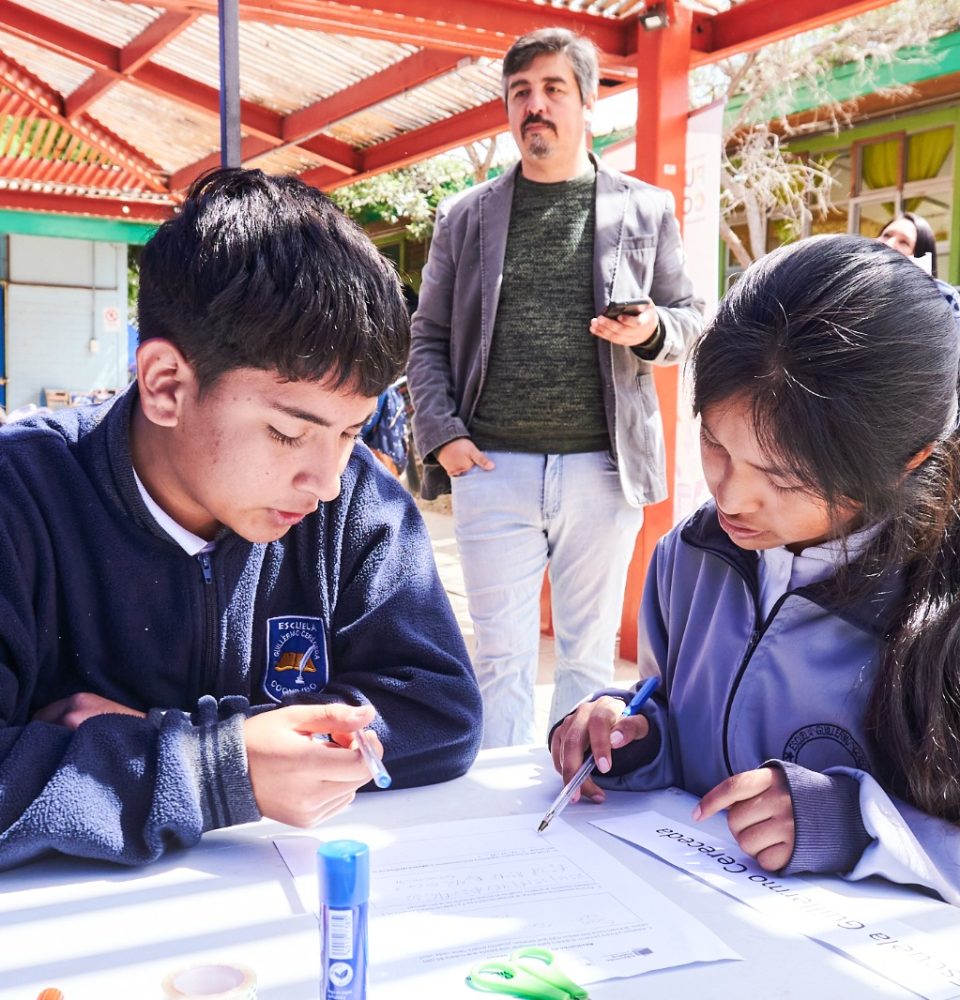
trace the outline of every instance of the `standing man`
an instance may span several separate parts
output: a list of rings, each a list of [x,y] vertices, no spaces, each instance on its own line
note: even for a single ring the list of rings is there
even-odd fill
[[[502,63],[504,95],[510,128],[522,156],[519,166],[440,205],[416,315],[408,375],[415,406],[415,437],[425,460],[423,494],[428,500],[452,488],[455,529],[476,637],[475,665],[484,699],[484,746],[512,745],[535,740],[533,694],[539,645],[539,598],[544,567],[549,559],[557,656],[551,723],[565,715],[581,698],[609,684],[626,575],[645,506],[666,497],[664,444],[651,366],[676,363],[701,325],[701,306],[693,297],[670,194],[604,167],[587,149],[587,132],[597,94],[598,60],[593,43],[563,29],[541,29],[515,41]],[[601,315],[610,303],[650,299],[613,319]]]

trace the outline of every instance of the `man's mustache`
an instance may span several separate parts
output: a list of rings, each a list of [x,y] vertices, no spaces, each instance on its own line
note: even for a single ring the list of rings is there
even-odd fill
[[[530,125],[540,124],[550,128],[556,133],[556,125],[551,121],[538,114],[531,114],[525,118],[521,126],[521,134],[525,132]]]

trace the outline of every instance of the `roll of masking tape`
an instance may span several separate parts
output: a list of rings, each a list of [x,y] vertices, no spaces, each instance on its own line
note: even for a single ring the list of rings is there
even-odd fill
[[[170,1000],[257,1000],[256,974],[246,966],[222,964],[198,966],[177,971],[167,976],[163,982],[164,997]]]

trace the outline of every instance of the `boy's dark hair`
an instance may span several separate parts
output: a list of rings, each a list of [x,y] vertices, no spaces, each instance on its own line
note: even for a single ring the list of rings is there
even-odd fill
[[[364,396],[376,396],[403,372],[409,346],[409,320],[397,275],[359,227],[349,220],[323,193],[290,176],[270,176],[258,170],[225,169],[207,174],[194,183],[179,214],[162,224],[141,252],[138,312],[141,341],[158,337],[171,340],[191,363],[202,391],[210,388],[223,374],[242,367],[276,371],[287,380],[328,380],[337,387],[348,385]]]
[[[861,505],[860,525],[883,524],[857,565],[875,590],[883,591],[892,571],[902,573],[903,583],[892,588],[889,631],[866,719],[880,757],[885,758],[895,790],[932,815],[960,822],[960,435],[957,430],[959,339],[952,311],[934,281],[907,258],[877,241],[855,236],[823,236],[780,248],[751,266],[721,304],[693,354],[695,411],[738,397],[750,407],[758,440],[800,483],[837,510],[847,498]],[[907,469],[912,459],[933,443],[934,451],[913,470]],[[839,591],[851,573],[838,577]]]
[[[508,97],[507,84],[509,77],[528,68],[537,57],[546,54],[563,53],[569,59],[583,103],[596,94],[599,80],[599,61],[596,46],[587,38],[563,28],[542,28],[517,38],[506,54],[502,64],[502,84],[505,103]]]
[[[928,252],[931,256],[931,273],[933,277],[937,277],[937,263],[936,240],[932,228],[929,223],[924,217],[912,212],[903,212],[885,224],[879,235],[882,236],[893,223],[901,219],[905,219],[912,223],[917,233],[916,240],[912,256],[916,258],[922,258]]]

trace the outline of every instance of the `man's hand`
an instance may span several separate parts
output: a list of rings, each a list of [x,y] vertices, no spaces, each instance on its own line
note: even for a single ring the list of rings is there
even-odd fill
[[[550,747],[554,765],[566,784],[581,765],[588,750],[592,749],[597,769],[605,774],[610,768],[611,748],[621,747],[646,736],[649,731],[649,721],[642,715],[623,717],[624,702],[616,698],[605,696],[591,702],[584,703],[562,721],[553,734]],[[605,794],[589,777],[570,801],[575,802],[581,795],[597,803],[604,801]]]
[[[251,782],[259,810],[263,816],[298,827],[313,826],[343,810],[353,799],[358,788],[370,781],[370,773],[354,743],[354,732],[367,726],[376,715],[372,706],[354,707],[340,704],[288,706],[261,713],[244,720],[244,732]],[[382,748],[374,732],[368,732],[374,751],[382,757]],[[329,734],[330,741],[312,740],[313,733]]]
[[[693,818],[698,821],[713,815],[724,809],[728,810],[728,826],[743,851],[756,859],[763,869],[773,871],[783,868],[789,861],[793,853],[795,840],[795,828],[790,790],[782,771],[777,767],[765,767],[734,775],[722,782],[704,796],[694,811]]]
[[[37,721],[43,721],[64,726],[73,731],[89,718],[106,714],[122,714],[145,717],[145,713],[139,711],[89,692],[79,692],[69,697],[56,701],[38,710],[32,718]]]
[[[652,303],[642,307],[635,316],[623,312],[617,320],[602,315],[591,319],[590,332],[596,336],[614,343],[629,347],[642,346],[653,339],[657,331],[659,320],[657,312]]]
[[[464,474],[476,465],[489,472],[496,466],[482,451],[475,446],[469,437],[461,437],[453,440],[442,446],[437,452],[437,460],[450,477],[456,477]]]

